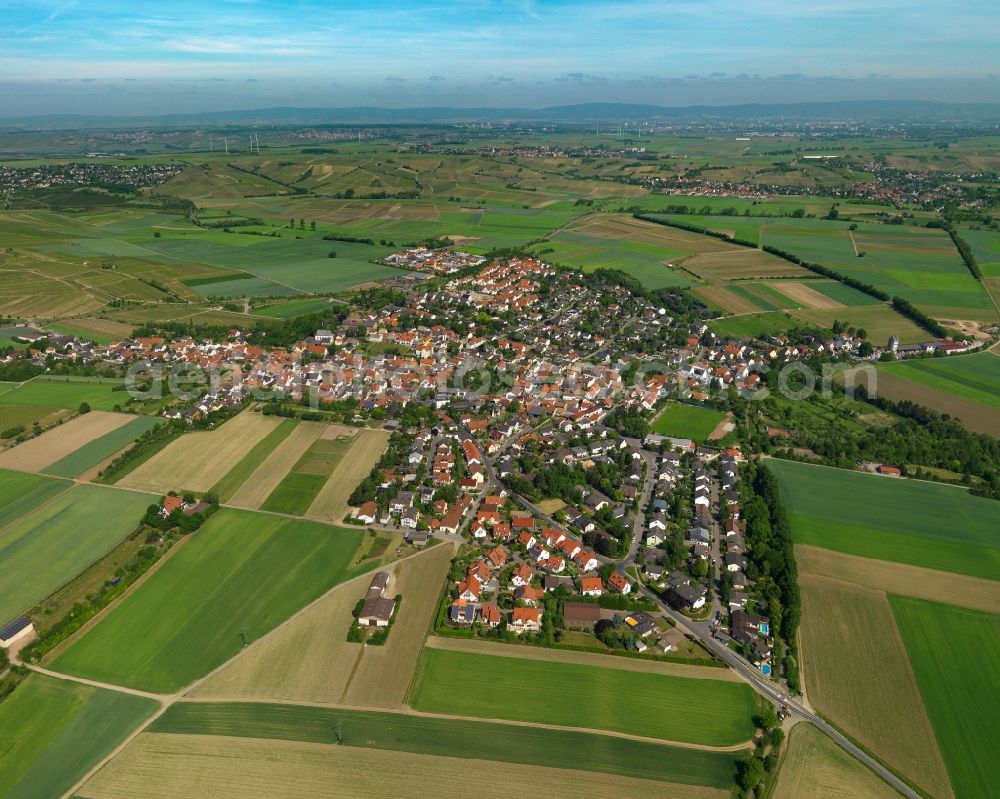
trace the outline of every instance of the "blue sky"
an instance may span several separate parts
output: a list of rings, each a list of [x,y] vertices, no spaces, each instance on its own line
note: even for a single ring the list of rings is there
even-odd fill
[[[52,112],[143,113],[248,108],[275,105],[324,106],[377,105],[540,106],[593,101],[646,102],[671,105],[885,98],[1000,101],[1000,5],[994,0],[961,0],[946,6],[921,0],[660,0],[467,2],[319,2],[299,0],[174,0],[170,2],[91,0],[0,0],[0,116]]]

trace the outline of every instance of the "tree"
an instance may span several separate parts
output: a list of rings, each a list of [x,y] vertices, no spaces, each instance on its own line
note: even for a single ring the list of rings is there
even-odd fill
[[[738,784],[746,791],[752,790],[760,783],[764,776],[764,770],[762,762],[759,759],[750,757],[742,761],[738,764]]]
[[[81,402],[78,410],[80,414],[84,414],[89,413],[91,409],[90,405],[86,402]]]
[[[328,252],[328,258],[335,258],[338,256],[337,255],[336,251],[332,250]]]

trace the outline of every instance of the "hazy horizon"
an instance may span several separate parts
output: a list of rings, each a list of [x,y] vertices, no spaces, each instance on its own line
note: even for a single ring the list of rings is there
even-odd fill
[[[736,8],[720,0],[692,2],[426,2],[370,8],[336,3],[223,0],[209,5],[182,0],[168,7],[148,2],[0,0],[5,20],[0,68],[0,116],[9,117],[52,113],[125,115],[181,113],[273,107],[537,107],[593,102],[646,103],[669,106],[891,99],[996,102],[1000,96],[1000,71],[994,43],[1000,30],[1000,15],[994,5],[978,0],[942,14],[939,4],[886,0],[874,8],[861,0],[832,0],[817,8],[775,0],[749,0]]]

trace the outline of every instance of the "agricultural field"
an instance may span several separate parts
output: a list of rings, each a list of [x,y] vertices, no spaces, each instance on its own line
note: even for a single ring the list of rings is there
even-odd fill
[[[981,352],[968,355],[934,358],[909,359],[878,365],[879,392],[891,398],[905,396],[942,412],[962,418],[973,430],[984,426],[991,427],[994,433],[1000,429],[1000,356],[990,352]],[[890,384],[883,387],[883,379],[888,375]],[[936,402],[927,402],[926,397],[938,397]],[[979,410],[972,415],[968,414],[971,407]]]
[[[17,471],[0,469],[0,528],[48,501],[72,486],[70,482]]]
[[[281,424],[281,418],[243,411],[213,430],[190,432],[182,435],[119,480],[118,484],[124,487],[163,493],[173,490],[207,492],[229,473],[251,450],[275,428]]]
[[[258,472],[261,466],[277,448],[286,442],[298,425],[297,421],[292,419],[283,419],[280,423],[254,445],[252,449],[237,462],[228,473],[217,482],[212,489],[223,503],[227,503],[249,481],[251,485],[256,485],[259,478]],[[244,504],[237,502],[233,504]]]
[[[995,534],[996,511],[992,500],[971,496],[962,489],[933,483],[892,478],[772,459],[767,464],[778,479],[796,543],[813,545],[845,553],[991,579],[1000,579],[1000,543]]]
[[[862,796],[868,799],[897,799],[899,794],[870,770],[842,750],[831,740],[809,724],[799,724],[791,732],[777,782],[771,797],[775,799],[855,799]]]
[[[30,430],[36,421],[41,426],[46,427],[71,413],[68,409],[50,408],[32,405],[6,405],[0,404],[0,440],[14,439],[23,432]]]
[[[454,548],[449,544],[440,544],[395,566],[396,586],[394,590],[402,599],[391,633],[383,646],[365,646],[341,701],[358,706],[395,708],[403,704],[407,697],[440,596],[440,588],[448,573]]]
[[[888,599],[883,591],[863,588],[834,580],[801,573],[802,617],[800,632],[802,673],[810,703],[844,731],[934,796],[951,796],[949,779],[926,711],[903,642],[898,631]]]
[[[348,565],[363,536],[362,532],[233,509],[223,509],[143,584],[54,660],[53,666],[59,670],[104,681],[161,692],[174,691],[203,676],[240,651],[243,634],[254,641],[334,585],[353,576]]]
[[[331,303],[326,299],[317,298],[313,299],[294,300],[252,309],[252,315],[280,319],[289,319],[301,315],[316,313],[330,309]]]
[[[702,443],[706,442],[712,433],[725,417],[725,413],[711,408],[671,402],[667,404],[663,411],[651,424],[650,429],[654,433],[676,437],[689,438]]]
[[[95,411],[85,414],[80,414],[65,424],[51,428],[41,435],[0,453],[0,467],[20,469],[26,471],[41,471],[70,457],[81,448],[89,445],[135,421],[135,417],[124,414]],[[58,476],[76,476],[54,472]],[[124,444],[114,449],[120,449]]]
[[[839,581],[866,588],[925,599],[936,603],[960,605],[1000,614],[1000,595],[994,580],[975,577],[888,561],[849,555],[823,548],[800,544],[794,546],[799,573]]]
[[[645,288],[654,289],[677,286],[686,287],[691,285],[691,280],[672,270],[667,264],[685,255],[682,251],[669,249],[646,242],[597,238],[575,230],[555,232],[552,237],[535,248],[541,258],[556,263],[577,267],[585,271],[592,271],[599,268],[612,268],[620,270],[639,280]]]
[[[198,699],[233,700],[263,700],[340,703],[362,651],[362,644],[347,641],[346,636],[353,619],[351,612],[372,581],[369,573],[337,586],[296,617],[255,642],[245,651],[192,690],[187,696]],[[400,630],[394,624],[393,635]]]
[[[959,231],[959,235],[969,246],[985,277],[990,278],[1000,277],[1000,232],[989,230],[978,230],[964,229]]]
[[[158,704],[153,700],[33,674],[0,705],[0,794],[9,799],[30,799],[59,796],[73,787],[90,769],[104,758],[133,730],[156,710]]]
[[[288,704],[181,702],[176,703],[149,727],[151,732],[177,734],[310,742],[331,744],[337,742],[335,726],[339,723],[344,745],[385,751],[450,756],[474,746],[476,757],[486,760],[530,766],[565,765],[576,770],[730,790],[737,761],[744,752],[721,752],[570,730],[557,730],[485,721],[434,718],[414,714],[299,706]]]
[[[596,666],[644,673],[728,681],[740,680],[735,673],[727,668],[615,656],[605,654],[489,641],[481,638],[455,638],[443,636],[430,636],[425,645],[434,649],[549,662]],[[590,641],[597,641],[595,636],[587,634]]]
[[[939,605],[907,597],[891,596],[890,603],[948,771],[957,799],[987,796],[995,789],[1000,765],[1000,696],[996,693],[995,676],[1000,668],[1000,616],[952,606]]]
[[[115,454],[158,425],[161,421],[153,417],[141,416],[134,417],[123,425],[85,444],[75,451],[45,467],[42,471],[47,474],[66,477],[78,477]]]
[[[348,457],[342,458],[319,492],[305,515],[320,520],[338,522],[342,520],[348,508],[348,500],[354,489],[376,464],[387,446],[389,434],[383,430],[359,429],[350,449]]]
[[[718,789],[662,783],[629,777],[579,772],[575,769],[518,765],[515,773],[508,764],[474,758],[436,756],[317,743],[246,740],[144,733],[110,764],[92,778],[78,795],[84,799],[129,799],[140,794],[148,799],[163,799],[186,795],[210,795],[219,799],[245,799],[249,796],[281,796],[285,799],[311,799],[319,795],[333,799],[352,799],[359,796],[386,799],[402,796],[422,796],[459,799],[467,795],[470,770],[474,770],[476,780],[498,792],[515,792],[525,784],[553,799],[571,799],[587,791],[599,791],[606,795],[657,795],[667,787],[673,799],[724,799],[728,794]]]
[[[8,620],[18,615],[75,576],[86,567],[120,542],[137,524],[148,506],[155,498],[147,494],[88,485],[78,485],[29,511],[0,530],[0,618]]]
[[[721,746],[733,745],[748,741],[753,731],[754,694],[746,684],[651,674],[629,673],[617,669],[506,658],[499,662],[491,656],[429,649],[425,649],[410,703],[414,709],[423,711],[610,730],[653,738]],[[455,691],[455,686],[466,674],[490,674],[490,691]],[[517,696],[517,702],[497,703],[495,696]],[[698,715],[689,713],[691,706],[698,706]]]
[[[110,411],[117,405],[123,405],[130,398],[126,392],[114,390],[123,386],[123,381],[109,378],[61,377],[49,377],[41,376],[21,384],[9,391],[0,393],[0,410],[6,405],[37,406],[54,409],[61,408],[77,410],[81,403],[86,402],[93,410]]]
[[[266,467],[274,477],[279,477],[279,481],[260,506],[262,510],[301,516],[307,511],[355,442],[345,434],[334,437],[324,435],[323,426],[310,423],[302,423],[301,434],[295,444],[306,444],[305,448],[278,453],[278,457]],[[289,467],[284,458],[288,454],[299,454],[298,458]]]

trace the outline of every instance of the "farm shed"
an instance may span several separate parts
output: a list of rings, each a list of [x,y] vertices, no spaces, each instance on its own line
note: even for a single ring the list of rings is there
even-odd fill
[[[0,648],[7,649],[15,643],[28,637],[34,634],[34,629],[33,624],[29,619],[21,617],[12,621],[0,628]]]

